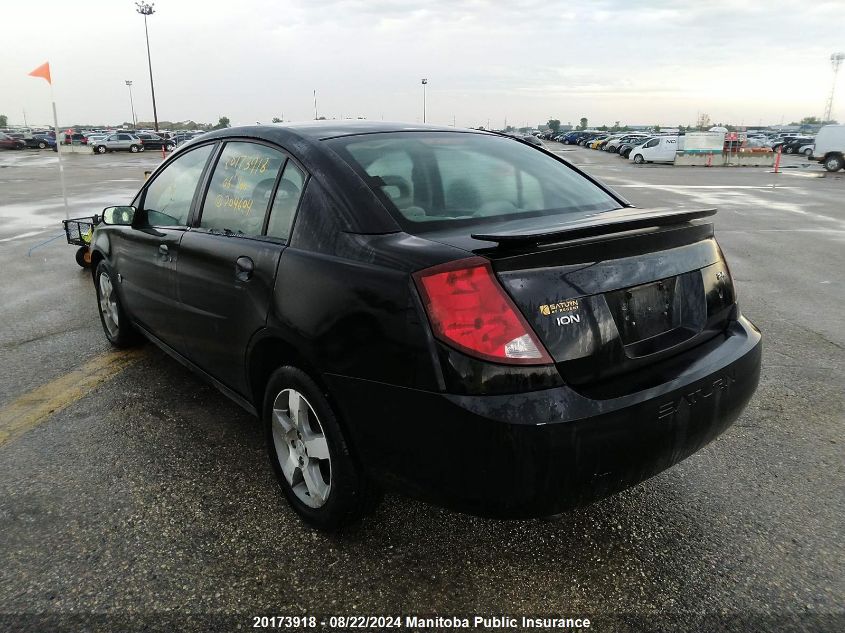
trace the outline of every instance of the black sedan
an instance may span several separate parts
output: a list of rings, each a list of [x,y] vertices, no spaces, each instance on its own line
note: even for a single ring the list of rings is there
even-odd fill
[[[801,147],[814,143],[814,137],[795,137],[785,140],[782,146],[782,152],[786,154],[791,154],[798,153]]]
[[[34,135],[36,136],[26,137],[23,139],[27,148],[40,149],[44,149],[52,147],[55,147],[55,141],[53,138],[43,135]]]
[[[758,385],[762,335],[738,310],[730,271],[707,219],[715,210],[637,209],[554,154],[510,137],[471,130],[366,122],[244,127],[215,131],[176,151],[151,176],[129,206],[107,208],[91,243],[94,280],[104,335],[117,347],[129,346],[145,335],[263,421],[270,462],[289,504],[311,525],[334,530],[373,509],[382,489],[395,489],[452,508],[491,517],[549,516],[630,487],[686,458],[719,435],[738,417]]]
[[[144,150],[160,150],[163,148],[170,152],[177,144],[173,141],[154,134],[146,133],[136,133],[135,135],[141,140]]]

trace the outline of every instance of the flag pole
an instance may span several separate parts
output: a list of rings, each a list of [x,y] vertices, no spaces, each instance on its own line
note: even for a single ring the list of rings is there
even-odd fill
[[[69,213],[67,195],[61,153],[56,107],[52,83],[50,83],[51,96],[52,102],[52,108],[54,123],[55,138],[61,186],[64,204],[66,219],[69,219]]]
[[[28,74],[33,77],[42,78],[46,80],[50,86],[54,127],[55,139],[61,186],[64,204],[66,219],[69,219],[69,212],[63,165],[62,160],[56,107],[49,62],[49,60]]]

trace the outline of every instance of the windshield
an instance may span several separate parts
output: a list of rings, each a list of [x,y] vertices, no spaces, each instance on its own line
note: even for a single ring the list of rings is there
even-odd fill
[[[484,134],[441,132],[402,132],[345,137],[329,140],[330,145],[360,174],[402,225],[408,222],[432,228],[456,222],[472,223],[491,218],[506,220],[549,215],[594,213],[619,208],[620,204],[605,191],[567,165],[534,148],[507,138]]]

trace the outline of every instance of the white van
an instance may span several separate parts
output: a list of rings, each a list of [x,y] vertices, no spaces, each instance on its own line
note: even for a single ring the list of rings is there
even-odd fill
[[[809,159],[817,161],[823,164],[824,168],[828,171],[835,172],[845,167],[845,125],[827,125],[822,127],[816,136],[814,142],[814,148]]]
[[[680,136],[660,136],[651,138],[644,143],[632,149],[629,155],[629,159],[638,165],[647,162],[674,162],[676,156],[676,152],[683,149],[683,143],[684,137]]]

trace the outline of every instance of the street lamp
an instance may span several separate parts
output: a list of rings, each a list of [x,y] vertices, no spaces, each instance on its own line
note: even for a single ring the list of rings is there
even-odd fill
[[[826,105],[825,115],[824,115],[822,123],[831,119],[834,96],[835,94],[837,77],[840,65],[845,58],[845,52],[837,52],[839,53],[834,53],[829,57],[833,68],[833,84],[831,92]]]
[[[144,16],[144,20],[149,69],[154,119],[155,130],[157,133],[159,129],[158,122],[156,104],[150,53],[149,40],[147,22],[147,17],[154,13],[154,3],[136,2],[136,9],[138,13]]]
[[[421,83],[423,87],[423,123],[427,122],[426,121],[426,86],[428,82],[428,78],[422,78]]]
[[[132,93],[132,89],[133,81],[129,80],[125,80],[125,84],[127,85],[129,92],[131,109],[132,113],[133,129],[137,129],[137,121],[134,108],[134,102]]]

